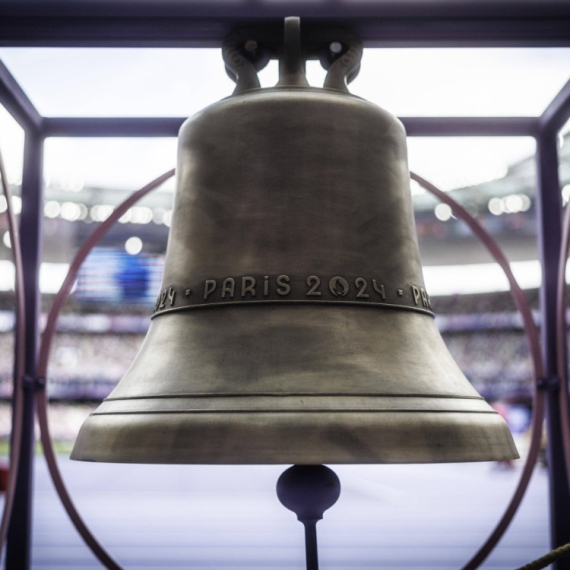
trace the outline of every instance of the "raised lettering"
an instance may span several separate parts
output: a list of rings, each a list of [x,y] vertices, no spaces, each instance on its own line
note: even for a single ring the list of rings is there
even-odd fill
[[[169,301],[171,307],[174,303],[176,292],[172,287],[170,287],[167,292],[168,296],[168,299]]]
[[[211,293],[213,293],[216,288],[217,284],[215,280],[206,280],[205,283],[203,300],[207,300]]]
[[[360,288],[356,296],[358,298],[369,298],[369,294],[365,293],[368,287],[368,284],[366,280],[362,278],[357,278],[355,281],[355,286]]]
[[[421,288],[421,293],[422,303],[425,308],[431,308],[431,305],[425,289]]]
[[[291,279],[286,275],[279,275],[276,280],[278,287],[276,291],[278,295],[282,296],[286,296],[291,292],[291,288],[289,284]]]
[[[317,276],[313,275],[307,278],[306,282],[307,284],[310,288],[306,295],[309,296],[321,296],[322,294],[321,292],[317,291],[317,289],[320,285],[321,281],[320,280]]]
[[[264,283],[263,294],[266,298],[269,294],[269,276],[264,276]]]
[[[166,290],[162,292],[160,296],[160,300],[159,307],[157,308],[161,309],[165,307],[165,304],[167,295],[167,291]]]
[[[378,285],[376,279],[371,280],[373,284],[373,288],[377,294],[378,293],[381,296],[383,300],[386,300],[385,289],[383,284]]]
[[[412,291],[415,304],[418,305],[420,300],[421,296],[419,288],[415,286],[411,286]]]
[[[250,293],[252,297],[255,297],[256,295],[255,289],[256,281],[253,277],[246,277],[242,277],[241,297],[245,297],[246,293]]]
[[[229,278],[225,279],[222,285],[222,292],[221,297],[224,298],[226,297],[226,294],[228,294],[230,298],[233,298],[235,293],[235,280],[232,278]]]

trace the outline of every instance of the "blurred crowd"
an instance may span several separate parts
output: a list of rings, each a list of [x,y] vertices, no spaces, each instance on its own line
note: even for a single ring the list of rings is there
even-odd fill
[[[526,340],[508,292],[450,297],[436,297],[434,304],[443,337],[452,355],[462,370],[478,391],[491,402],[509,407],[520,421],[521,410],[530,410],[532,369]],[[51,399],[57,405],[51,410],[54,415],[54,436],[63,438],[74,437],[76,428],[95,403],[106,397],[128,368],[138,352],[144,338],[143,328],[149,317],[138,316],[124,317],[117,327],[117,315],[98,320],[103,324],[96,333],[88,325],[94,319],[77,318],[76,306],[69,305],[67,318],[62,318],[62,323],[72,323],[57,335],[50,362],[48,392]],[[0,438],[9,433],[9,399],[12,388],[13,331],[7,330],[0,333],[0,403]],[[529,291],[529,299],[533,307],[537,305],[537,291]]]

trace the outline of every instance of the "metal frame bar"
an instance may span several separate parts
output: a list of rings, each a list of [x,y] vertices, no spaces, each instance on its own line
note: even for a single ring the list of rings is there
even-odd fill
[[[41,128],[42,118],[34,106],[4,64],[0,60],[0,100],[9,113],[15,118],[26,131],[36,131]]]
[[[41,259],[43,216],[43,136],[36,131],[26,131],[22,185],[22,209],[20,217],[20,229],[24,279],[26,345],[25,352],[25,375],[30,378],[36,378],[37,354],[39,335],[39,313],[40,309],[39,272]],[[23,394],[24,410],[23,430],[17,483],[14,501],[14,506],[7,539],[6,567],[15,570],[24,570],[31,567],[31,542],[33,491],[33,475],[35,447],[35,410],[36,404],[34,383],[30,383],[25,386]]]
[[[337,26],[338,22],[358,33],[368,47],[487,46],[570,46],[570,5],[562,0],[527,0],[516,2],[505,0],[440,0],[436,2],[417,0],[388,0],[309,2],[294,0],[285,3],[256,0],[219,0],[213,3],[206,0],[163,0],[98,2],[94,0],[0,0],[0,46],[115,46],[218,47],[229,30],[245,25],[278,26],[284,17],[292,14],[302,17],[306,27]]]
[[[22,185],[22,209],[20,217],[20,229],[24,278],[24,295],[26,304],[25,325],[26,330],[25,375],[33,379],[36,373],[37,351],[39,336],[39,310],[40,306],[39,275],[42,244],[43,210],[43,136],[41,132],[42,118],[27,96],[0,60],[0,101],[24,129],[25,135]],[[31,567],[31,542],[33,494],[33,474],[35,446],[35,395],[33,385],[25,386],[23,393],[23,427],[17,483],[15,491],[14,507],[7,536],[6,567],[15,570],[25,570]]]
[[[88,0],[78,3],[71,0],[0,0],[0,46],[118,46],[143,47],[158,46],[219,47],[224,36],[231,28],[244,24],[277,25],[284,14],[275,4],[251,1],[240,4],[221,0],[214,5],[205,1],[156,0],[135,4],[128,0],[105,3]],[[288,5],[287,11],[304,17],[309,27],[337,26],[339,21],[359,33],[367,46],[431,47],[470,46],[570,46],[570,4],[562,0],[529,0],[516,4],[508,0],[490,0],[482,4],[477,0],[444,0],[430,4],[420,0],[382,1],[364,5],[341,1],[315,4],[297,2]],[[23,207],[21,218],[27,303],[27,375],[35,374],[39,300],[38,280],[42,233],[42,150],[44,137],[175,137],[184,118],[43,118],[4,65],[0,63],[0,101],[26,130],[26,151],[24,177],[22,185]],[[570,115],[570,80],[540,117],[402,117],[409,136],[534,136],[537,142],[538,192],[538,235],[543,277],[541,292],[542,337],[545,350],[545,367],[549,376],[555,375],[556,350],[555,335],[556,274],[560,241],[561,202],[558,175],[557,133]],[[32,501],[34,396],[29,390],[26,405],[26,425],[15,510],[8,539],[7,567],[24,570],[30,567],[30,537]],[[565,468],[562,461],[556,386],[551,384],[548,411],[551,511],[551,537],[553,548],[570,540],[570,499]],[[555,564],[556,570],[570,570],[570,558]]]
[[[557,365],[556,318],[558,261],[562,244],[562,203],[559,178],[558,133],[570,116],[570,80],[557,95],[539,119],[540,128],[537,138],[537,207],[538,241],[542,271],[542,284],[540,290],[541,328],[545,374],[550,381],[545,383],[547,391],[546,404],[546,417],[548,445],[551,539],[551,547],[555,548],[570,542],[570,495],[569,478],[564,461],[564,451],[561,434],[561,422],[568,420],[560,416],[559,400],[560,394],[559,380],[556,376]],[[570,559],[566,558],[554,564],[555,570],[570,570]]]
[[[555,133],[561,129],[570,116],[570,80],[569,80],[548,106],[539,119],[539,126],[541,131]]]
[[[174,137],[178,135],[178,129],[187,118],[74,118],[56,117],[58,118],[42,118],[42,133],[47,137]],[[409,136],[537,136],[539,129],[539,118],[525,117],[402,117],[401,119]]]

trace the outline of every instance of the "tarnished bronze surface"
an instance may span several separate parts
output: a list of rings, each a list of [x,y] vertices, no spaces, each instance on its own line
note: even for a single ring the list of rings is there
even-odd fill
[[[374,105],[349,94],[340,82],[357,68],[360,50],[352,45],[340,71],[332,65],[325,90],[304,86],[294,59],[283,66],[280,84],[274,89],[258,89],[245,63],[225,57],[237,82],[237,93],[190,118],[180,130],[175,204],[162,287],[149,331],[138,357],[118,386],[83,425],[73,451],[72,459],[119,462],[172,463],[352,463],[474,461],[518,457],[506,423],[479,396],[452,360],[435,326],[421,271],[410,192],[404,128],[395,117]]]

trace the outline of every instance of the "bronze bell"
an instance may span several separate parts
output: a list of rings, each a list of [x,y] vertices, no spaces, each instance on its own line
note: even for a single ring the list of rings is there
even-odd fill
[[[349,93],[345,83],[358,72],[362,50],[359,40],[346,35],[340,55],[331,63],[323,89],[307,86],[297,19],[287,19],[277,87],[261,90],[255,69],[243,49],[243,36],[230,34],[223,47],[227,69],[238,85],[233,95],[209,107],[185,122],[179,136],[176,195],[162,287],[146,339],[134,363],[115,389],[82,426],[71,459],[110,462],[233,464],[407,463],[500,460],[518,456],[506,423],[473,388],[450,356],[437,329],[422,276],[411,199],[404,127],[399,120],[379,107]]]

